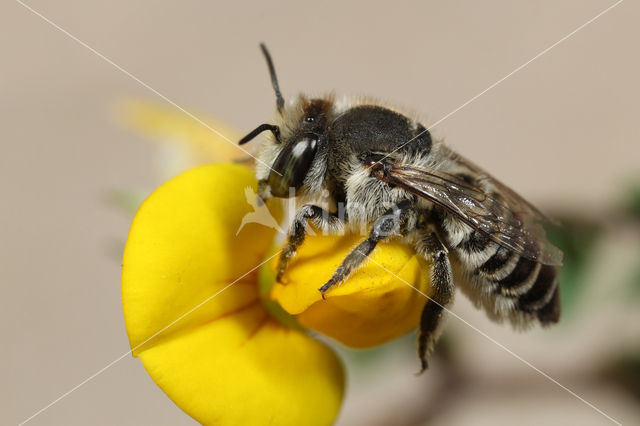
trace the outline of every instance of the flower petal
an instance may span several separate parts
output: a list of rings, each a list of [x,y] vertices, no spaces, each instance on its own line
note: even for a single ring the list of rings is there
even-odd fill
[[[313,424],[327,425],[333,422],[341,404],[344,382],[341,368],[334,353],[327,347],[300,332],[290,330],[271,320],[260,305],[254,305],[231,318],[211,322],[167,340],[141,353],[140,357],[152,378],[179,407],[203,424],[230,425],[270,424],[287,425]]]
[[[176,404],[200,422],[207,424],[256,424],[270,422],[281,424],[329,424],[335,419],[342,399],[344,383],[343,372],[339,360],[329,348],[298,331],[285,328],[270,317],[260,301],[257,282],[258,270],[240,278],[263,261],[274,234],[273,229],[254,223],[246,223],[236,236],[246,214],[252,212],[248,187],[255,193],[256,182],[249,169],[236,165],[211,165],[197,168],[176,177],[159,188],[143,203],[133,222],[127,242],[123,263],[122,294],[126,326],[132,348],[154,380]],[[238,278],[238,282],[224,289]]]
[[[252,211],[243,191],[248,187],[255,191],[256,183],[250,170],[243,166],[223,164],[200,167],[189,171],[165,183],[144,202],[135,217],[128,237],[123,260],[122,289],[123,304],[130,344],[134,348],[169,324],[261,263],[273,237],[273,230],[258,224],[248,224],[235,236],[243,216]],[[216,296],[216,303],[206,303],[162,334],[203,322],[232,310],[256,298],[255,286],[241,284],[255,282],[255,277],[251,274],[234,285],[234,291],[225,291]]]
[[[120,117],[123,122],[141,135],[163,143],[169,143],[186,151],[188,163],[193,165],[216,161],[228,161],[245,156],[243,152],[221,136],[176,108],[164,104],[136,99],[129,99],[118,106]],[[204,122],[211,123],[211,127],[219,130],[221,134],[228,135],[230,140],[237,140],[241,136],[232,131],[222,124],[205,117]]]
[[[371,256],[372,261],[365,261],[361,267],[352,273],[341,286],[332,288],[325,294],[326,300],[322,299],[318,288],[328,281],[341,262],[364,237],[350,235],[341,237],[329,236],[308,236],[282,278],[282,284],[277,284],[272,288],[271,297],[278,301],[287,312],[298,317],[299,322],[304,326],[318,331],[351,347],[369,347],[381,344],[407,333],[417,326],[422,309],[428,299],[407,285],[403,280],[411,284],[427,295],[431,295],[429,264],[423,259],[415,254],[411,248],[398,242],[380,243]]]

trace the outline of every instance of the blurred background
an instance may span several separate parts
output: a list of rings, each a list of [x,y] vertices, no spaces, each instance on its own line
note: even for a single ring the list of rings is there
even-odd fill
[[[120,260],[130,221],[139,202],[164,180],[193,165],[238,157],[233,147],[125,73],[123,69],[233,139],[271,118],[275,101],[258,43],[265,40],[273,54],[284,94],[306,93],[369,94],[419,113],[428,127],[613,4],[614,0],[406,2],[378,5],[370,1],[305,3],[288,1],[254,3],[121,1],[102,2],[29,0],[28,5],[88,46],[83,46],[17,2],[8,0],[0,5],[2,27],[0,81],[1,260],[0,337],[4,343],[0,358],[0,423],[13,425],[27,418],[128,351],[120,298]],[[640,148],[637,123],[640,112],[640,61],[637,50],[640,3],[625,1],[436,126],[432,133],[488,170],[564,224],[550,231],[553,239],[566,253],[561,283],[565,314],[557,327],[521,334],[491,323],[459,293],[452,311],[622,424],[640,424]],[[428,372],[418,378],[414,334],[374,350],[358,351],[340,348],[350,378],[339,425],[499,424],[608,424],[609,419],[452,316]],[[149,378],[138,359],[126,356],[32,420],[30,424],[166,425],[194,424]]]

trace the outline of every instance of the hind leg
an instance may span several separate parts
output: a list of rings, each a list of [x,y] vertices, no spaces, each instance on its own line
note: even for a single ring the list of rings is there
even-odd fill
[[[421,373],[428,368],[428,358],[431,353],[440,334],[444,313],[453,300],[454,288],[452,271],[447,249],[434,232],[428,232],[414,244],[417,252],[432,263],[431,272],[431,284],[433,288],[433,293],[425,305],[421,316],[418,343],[418,352],[421,363]]]

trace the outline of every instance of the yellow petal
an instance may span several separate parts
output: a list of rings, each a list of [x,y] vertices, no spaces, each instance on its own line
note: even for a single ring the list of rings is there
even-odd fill
[[[401,280],[410,283],[427,295],[431,295],[429,264],[414,253],[411,248],[398,242],[380,243],[369,259],[340,286],[332,288],[325,294],[326,300],[322,299],[318,288],[327,282],[345,257],[365,237],[349,235],[344,237],[328,236],[308,236],[283,276],[282,283],[274,286],[270,295],[290,314],[297,315],[300,323],[304,326],[318,331],[351,347],[369,347],[381,344],[407,333],[417,326],[422,309],[427,299]]]
[[[197,116],[209,126],[217,130],[220,134],[216,133],[206,126],[172,106],[134,99],[130,99],[122,104],[120,114],[122,121],[140,134],[158,141],[171,143],[178,147],[186,150],[189,164],[201,164],[215,161],[219,162],[246,157],[244,153],[223,137],[219,135],[221,134],[233,141],[237,141],[240,135],[223,125],[203,116]]]
[[[245,224],[236,237],[243,217],[254,210],[247,201],[245,187],[256,188],[256,183],[250,170],[238,165],[210,165],[191,170],[169,181],[153,193],[143,204],[134,219],[126,245],[123,264],[122,291],[124,315],[131,346],[153,379],[175,403],[202,424],[329,424],[335,419],[341,403],[344,383],[342,368],[337,358],[329,348],[298,331],[289,329],[272,320],[261,303],[257,283],[258,268],[225,290],[226,286],[263,262],[274,233],[273,229],[254,223]]]
[[[165,183],[145,201],[134,218],[125,250],[123,262],[123,305],[131,346],[135,347],[162,328],[262,262],[273,237],[273,230],[258,224],[248,224],[236,235],[242,217],[253,210],[246,200],[244,189],[248,187],[255,191],[256,183],[250,170],[239,165],[222,164],[199,167]],[[200,323],[241,305],[255,297],[254,287],[241,282],[255,282],[254,276],[248,276],[235,285],[232,292],[225,291],[216,297],[218,303],[206,303],[167,331]]]
[[[203,424],[228,425],[327,425],[333,422],[340,406],[344,381],[342,371],[334,354],[330,349],[300,332],[288,329],[268,319],[261,306],[255,306],[227,320],[214,321],[141,352],[140,357],[152,378],[178,406]]]

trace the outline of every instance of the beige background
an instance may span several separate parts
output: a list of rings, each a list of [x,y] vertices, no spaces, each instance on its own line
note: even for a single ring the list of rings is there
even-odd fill
[[[164,179],[154,165],[156,148],[117,123],[112,110],[123,97],[158,100],[154,94],[20,5],[10,0],[0,4],[2,35],[0,39],[0,191],[2,203],[0,327],[0,424],[13,424],[25,419],[129,350],[121,311],[119,287],[120,264],[110,254],[109,243],[125,239],[130,217],[106,206],[103,195],[111,188],[129,188],[147,193]],[[273,52],[283,92],[370,94],[420,112],[429,126],[612,4],[613,0],[519,2],[505,1],[444,1],[375,3],[369,2],[232,2],[76,1],[50,2],[30,0],[29,5],[178,104],[214,117],[243,133],[270,118],[275,102],[257,42],[266,41]],[[640,4],[628,0],[437,126],[434,133],[544,208],[579,207],[598,215],[620,196],[615,188],[639,172],[640,62],[637,51]],[[34,419],[30,424],[193,424],[151,381],[138,360],[126,357]],[[523,372],[541,398],[535,407],[526,406],[527,394],[517,394],[514,404],[487,410],[480,391],[451,413],[447,423],[467,422],[475,412],[477,423],[502,422],[529,409],[521,425],[569,418],[587,424],[603,424],[605,419],[494,346],[477,361],[487,364],[487,375],[499,366]],[[454,309],[536,365],[550,368],[549,351],[540,349],[539,332],[523,336],[490,324],[460,297]],[[592,402],[618,419],[630,421],[639,413],[628,400],[574,384]],[[376,404],[352,394],[346,403],[343,424],[361,422]],[[394,393],[409,397],[415,384],[412,364],[395,384]],[[588,328],[576,332],[597,350],[598,340]],[[581,362],[567,348],[563,366]]]

